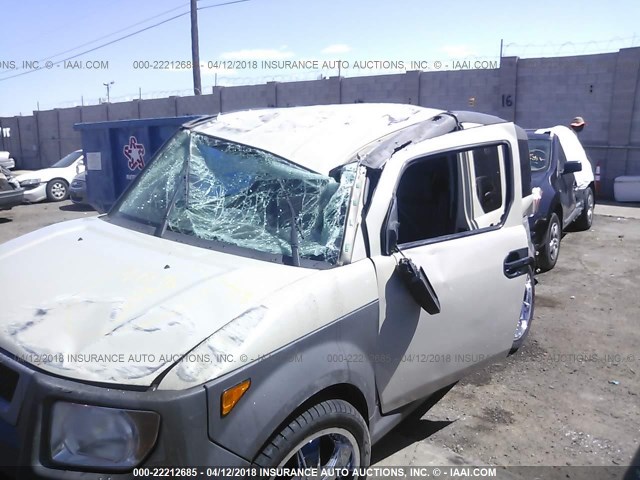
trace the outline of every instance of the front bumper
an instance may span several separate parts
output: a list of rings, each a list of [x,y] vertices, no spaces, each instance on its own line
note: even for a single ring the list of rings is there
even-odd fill
[[[0,479],[3,474],[13,478],[34,478],[65,479],[108,478],[117,479],[134,478],[133,473],[73,471],[56,466],[49,460],[48,447],[48,430],[50,423],[50,411],[54,402],[60,400],[94,405],[159,412],[161,418],[160,431],[156,445],[143,463],[143,467],[248,466],[249,462],[211,441],[208,436],[208,420],[207,395],[204,387],[200,386],[184,391],[137,391],[91,385],[58,378],[35,370],[0,351],[0,383],[3,387],[0,391]]]
[[[78,187],[73,187],[73,183],[69,189],[69,196],[72,202],[76,204],[86,204],[86,184]]]
[[[0,192],[0,210],[7,210],[22,203],[24,193],[23,189],[15,189],[17,190],[12,190]]]
[[[42,183],[35,187],[29,188],[24,190],[24,201],[32,203],[43,201],[47,198],[46,189],[46,183]]]

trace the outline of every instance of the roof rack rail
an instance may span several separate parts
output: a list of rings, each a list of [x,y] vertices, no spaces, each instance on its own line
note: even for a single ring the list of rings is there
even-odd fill
[[[185,123],[181,126],[184,128],[192,128],[203,123],[205,123],[216,118],[217,118],[218,114],[214,114],[216,115],[204,115]]]
[[[477,112],[473,111],[452,111],[448,113],[452,113],[457,119],[459,123],[475,123],[485,125],[489,125],[503,123],[507,123],[508,121],[499,117],[492,115]]]

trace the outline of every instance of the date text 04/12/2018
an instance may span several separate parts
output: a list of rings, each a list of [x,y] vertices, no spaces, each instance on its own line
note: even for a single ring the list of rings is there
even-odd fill
[[[403,71],[420,70],[424,71],[482,69],[498,69],[498,61],[480,60],[454,60],[449,62],[421,60],[406,61],[402,60],[359,60],[355,61],[335,60],[327,60],[323,61],[315,60],[212,60],[200,62],[200,68],[215,70],[295,70],[299,71],[306,70],[378,70]],[[134,60],[131,66],[135,69],[173,70],[192,69],[193,63],[189,60]]]

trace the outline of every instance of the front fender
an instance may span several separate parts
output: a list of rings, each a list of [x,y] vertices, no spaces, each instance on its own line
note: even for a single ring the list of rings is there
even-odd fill
[[[271,437],[288,424],[294,414],[299,414],[299,407],[319,392],[331,387],[345,384],[357,389],[365,399],[369,417],[375,410],[375,381],[373,363],[374,359],[370,356],[377,337],[378,315],[378,302],[375,301],[259,360],[227,376],[205,385],[209,415],[209,437],[215,443],[252,462]],[[231,412],[224,418],[221,414],[221,396],[223,391],[247,379],[251,379],[251,386]]]

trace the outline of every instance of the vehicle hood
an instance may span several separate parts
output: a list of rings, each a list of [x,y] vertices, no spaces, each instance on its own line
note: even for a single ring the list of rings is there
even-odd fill
[[[4,280],[2,288],[3,305],[0,311],[0,348],[12,354],[20,360],[46,371],[74,379],[128,385],[148,386],[163,372],[199,343],[243,313],[260,306],[262,301],[275,291],[315,272],[311,269],[287,266],[231,255],[155,237],[114,225],[100,218],[70,221],[50,226],[0,245],[0,275]]]
[[[68,169],[66,168],[47,168],[39,170],[24,172],[17,176],[17,180],[21,182],[25,180],[38,179],[42,182],[47,182],[55,178],[63,178],[70,182],[76,174],[75,168]]]

